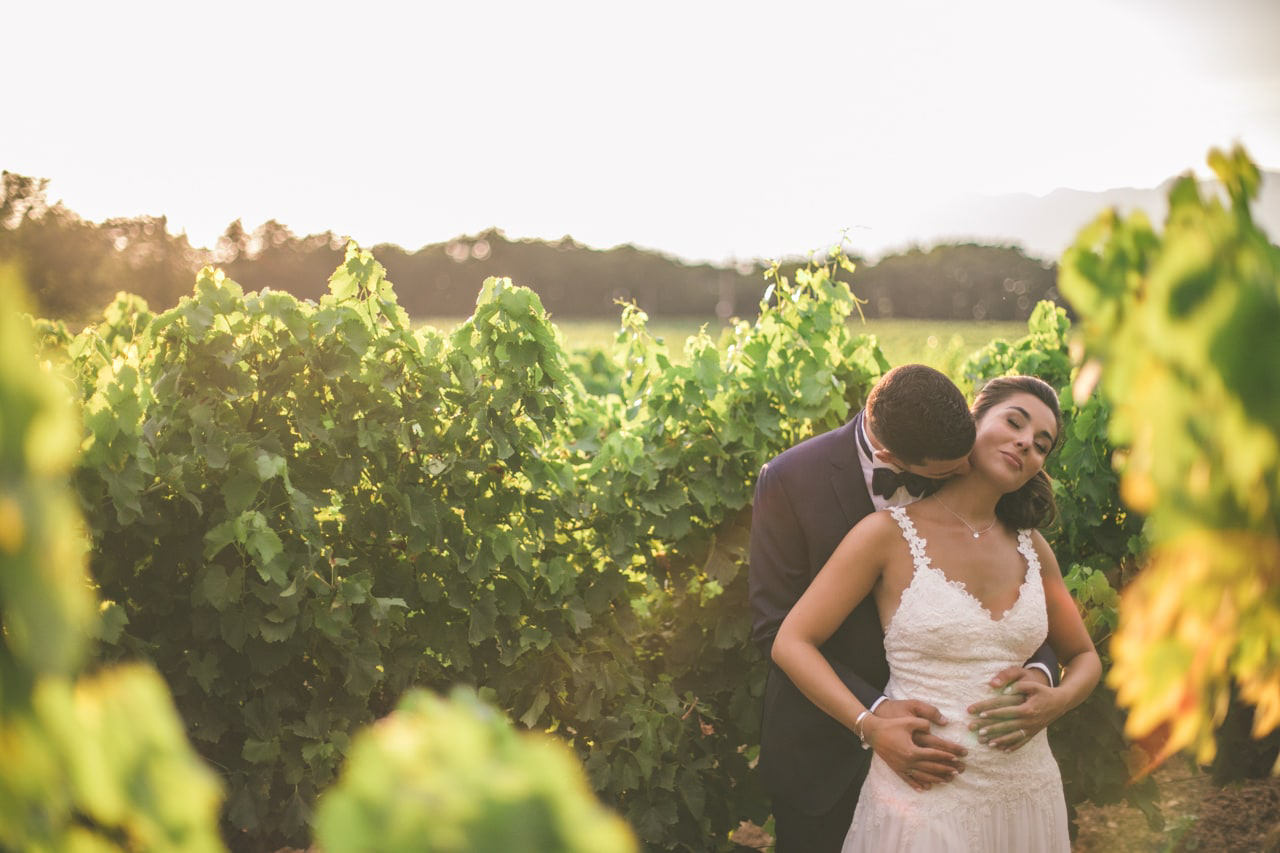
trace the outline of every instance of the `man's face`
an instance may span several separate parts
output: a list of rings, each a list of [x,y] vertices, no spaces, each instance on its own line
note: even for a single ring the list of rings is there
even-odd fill
[[[944,479],[965,474],[969,469],[969,459],[967,455],[951,460],[940,460],[926,459],[916,464],[907,464],[891,453],[885,450],[880,450],[875,453],[876,458],[911,473],[933,479]]]
[[[905,470],[918,475],[933,479],[944,479],[965,474],[969,469],[969,459],[967,455],[957,459],[949,460],[925,460],[919,464],[903,466]]]

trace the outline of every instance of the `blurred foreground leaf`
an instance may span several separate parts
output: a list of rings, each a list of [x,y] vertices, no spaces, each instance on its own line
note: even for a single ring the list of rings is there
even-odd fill
[[[1124,218],[1110,211],[1085,228],[1063,258],[1060,288],[1082,315],[1089,353],[1102,362],[1100,388],[1115,410],[1108,429],[1114,442],[1126,448],[1121,492],[1129,506],[1149,516],[1148,533],[1154,547],[1150,564],[1123,597],[1109,681],[1130,711],[1127,732],[1143,738],[1166,725],[1171,734],[1156,760],[1192,745],[1203,762],[1215,755],[1214,730],[1226,717],[1233,678],[1245,700],[1258,705],[1254,734],[1260,736],[1280,725],[1280,419],[1280,250],[1254,222],[1249,205],[1258,193],[1258,171],[1240,147],[1228,153],[1214,150],[1209,158],[1228,199],[1205,196],[1190,175],[1173,184],[1163,233],[1158,235],[1140,213]]]
[[[517,733],[499,712],[481,703],[473,694],[459,688],[446,700],[422,690],[407,693],[393,713],[356,736],[338,783],[321,797],[315,822],[317,842],[329,853],[372,850],[451,851],[473,853],[630,853],[638,848],[625,823],[598,803],[572,750],[549,736]]]

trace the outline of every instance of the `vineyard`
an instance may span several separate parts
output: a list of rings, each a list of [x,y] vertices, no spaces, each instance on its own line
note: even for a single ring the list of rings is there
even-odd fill
[[[326,851],[385,849],[430,836],[433,849],[507,850],[519,831],[541,850],[726,850],[741,820],[765,825],[769,807],[752,774],[766,665],[747,638],[746,556],[753,482],[761,463],[803,438],[845,422],[890,362],[855,323],[857,278],[841,254],[766,284],[757,320],[691,336],[676,354],[650,332],[644,312],[624,307],[613,352],[570,350],[534,292],[497,277],[485,280],[472,315],[447,331],[412,324],[374,257],[351,244],[318,303],[267,290],[247,293],[215,269],[201,271],[191,296],[161,314],[123,293],[82,331],[5,312],[0,367],[0,557],[5,644],[0,650],[0,847],[61,849],[72,844],[261,851],[318,844]],[[1064,261],[1064,291],[1081,309],[1090,361],[1081,360],[1064,310],[1041,302],[1021,336],[984,345],[954,371],[966,392],[1004,373],[1034,373],[1062,390],[1065,440],[1049,464],[1061,517],[1047,535],[1112,676],[1050,732],[1070,804],[1128,801],[1159,826],[1155,782],[1140,773],[1161,755],[1191,744],[1209,761],[1234,676],[1265,735],[1277,723],[1276,585],[1249,583],[1276,570],[1280,417],[1275,372],[1250,370],[1250,359],[1280,365],[1280,351],[1242,353],[1233,339],[1280,345],[1278,251],[1248,220],[1248,161],[1223,159],[1232,207],[1175,185],[1164,245],[1144,222],[1101,219]],[[1217,553],[1227,553],[1229,615],[1179,615],[1170,594],[1192,609],[1219,583]],[[1139,608],[1121,613],[1119,590],[1153,572],[1185,572],[1191,563],[1199,574],[1134,585]],[[1206,395],[1229,417],[1223,442],[1207,441]],[[1211,471],[1199,469],[1187,446],[1219,454]],[[1211,633],[1220,640],[1210,664],[1195,656]],[[1185,531],[1187,517],[1213,521],[1210,530]],[[1243,565],[1245,551],[1264,557],[1262,570]],[[1250,466],[1228,448],[1246,440]],[[1158,566],[1141,569],[1155,543]]]
[[[1026,334],[1026,322],[1002,321],[969,321],[880,318],[851,318],[854,332],[871,335],[890,364],[923,363],[953,375],[971,353],[995,339],[1015,340]],[[615,360],[618,332],[618,321],[565,319],[552,316],[552,321],[561,334],[564,347],[572,357],[579,352],[611,361]],[[714,338],[731,326],[730,322],[709,322],[692,318],[650,320],[646,327],[655,339],[679,345],[704,330]],[[464,322],[465,318],[432,318],[427,319],[426,324],[446,332]],[[684,363],[684,353],[681,346],[672,346],[667,353],[672,363]],[[856,286],[856,278],[851,278],[850,287]]]

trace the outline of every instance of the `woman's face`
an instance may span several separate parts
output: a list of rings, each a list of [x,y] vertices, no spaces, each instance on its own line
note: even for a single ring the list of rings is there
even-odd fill
[[[1056,420],[1050,408],[1036,396],[1025,392],[1017,392],[995,403],[977,423],[977,433],[970,461],[973,468],[981,470],[1005,487],[1004,492],[1015,491],[1041,470],[1056,441]]]

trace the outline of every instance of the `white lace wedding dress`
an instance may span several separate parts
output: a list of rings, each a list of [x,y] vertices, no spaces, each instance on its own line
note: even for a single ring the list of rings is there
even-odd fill
[[[918,698],[935,704],[949,724],[932,728],[936,734],[967,746],[966,769],[951,781],[917,794],[878,757],[874,757],[843,847],[843,852],[954,851],[1029,853],[1041,851],[1070,851],[1065,800],[1059,771],[1044,730],[1018,749],[1007,754],[980,743],[968,728],[968,705],[991,696],[988,680],[1003,667],[1024,663],[1045,640],[1048,624],[1039,562],[1028,530],[1018,532],[1018,549],[1028,564],[1015,604],[997,620],[961,583],[949,580],[942,571],[932,566],[923,540],[902,507],[891,510],[912,551],[915,572],[885,632],[885,648],[891,674],[885,695],[895,698]]]

